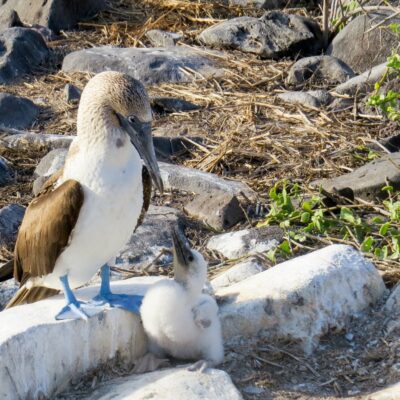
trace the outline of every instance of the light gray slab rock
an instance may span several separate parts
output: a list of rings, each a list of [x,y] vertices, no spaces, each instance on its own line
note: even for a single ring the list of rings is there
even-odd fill
[[[12,83],[26,75],[31,74],[41,66],[45,64],[50,54],[49,50],[41,35],[34,30],[20,27],[15,27],[4,30],[0,34],[0,84],[8,85]]]
[[[310,108],[320,108],[321,104],[319,100],[314,96],[307,92],[295,91],[289,91],[291,92],[286,92],[278,94],[278,99],[286,103],[290,104],[299,105]]]
[[[229,259],[233,259],[255,254],[268,252],[270,250],[276,248],[283,237],[283,232],[281,228],[273,226],[267,226],[267,227],[247,229],[239,231],[226,233],[214,236],[210,238],[207,244],[207,249],[219,252],[225,257]]]
[[[172,32],[168,32],[163,30],[156,29],[152,29],[152,30],[147,31],[145,35],[147,39],[148,39],[153,47],[166,47],[173,46],[180,40],[181,40],[183,36],[181,34]]]
[[[296,62],[290,69],[288,74],[287,81],[288,85],[301,85],[308,81],[315,83],[337,84],[342,83],[355,76],[355,74],[350,67],[338,58],[331,56],[320,55],[320,56],[305,57]]]
[[[364,398],[362,399],[367,400],[398,400],[400,397],[400,382],[397,382],[399,383],[390,386],[384,389],[369,394]]]
[[[398,50],[398,36],[386,27],[390,24],[400,23],[400,18],[399,16],[383,21],[395,12],[382,10],[365,14],[364,13],[348,23],[335,37],[327,50],[327,54],[334,56],[342,60],[348,65],[357,73],[361,73],[373,67],[386,61],[387,57],[394,51]],[[377,29],[369,30],[378,23],[382,23]]]
[[[18,229],[22,221],[25,211],[25,207],[18,204],[10,204],[0,209],[0,245],[9,245],[15,242]]]
[[[16,11],[10,8],[2,10],[0,7],[0,30],[2,30],[13,27],[22,27],[23,25]]]
[[[348,174],[343,175],[335,178],[318,180],[311,183],[311,187],[322,187],[327,193],[337,193],[349,198],[359,197],[366,200],[372,201],[378,198],[384,198],[387,194],[381,190],[388,183],[393,186],[395,190],[400,189],[400,152],[383,155],[381,158],[372,161]]]
[[[251,201],[257,201],[257,194],[246,184],[238,181],[228,180],[221,178],[214,174],[203,172],[196,169],[160,162],[159,164],[164,187],[166,190],[170,190],[174,189],[183,191],[192,192],[199,194],[206,192],[211,193],[229,193],[235,195],[241,200],[243,199],[243,195],[241,193]]]
[[[189,82],[198,77],[209,77],[223,74],[223,70],[219,68],[216,62],[202,52],[187,48],[176,46],[161,48],[120,48],[108,46],[104,46],[72,52],[64,58],[62,69],[66,72],[87,72],[98,73],[107,70],[113,70],[126,73],[148,85],[156,84],[164,82]]]
[[[400,328],[400,284],[398,284],[392,291],[384,306],[382,310],[387,316],[386,324],[385,329],[386,333],[390,333],[394,330]]]
[[[196,110],[201,107],[188,101],[182,99],[170,97],[151,97],[151,103],[152,109],[154,113],[159,115],[163,115],[171,113],[191,111]]]
[[[387,66],[386,62],[374,67],[366,71],[360,75],[356,76],[341,84],[335,87],[332,91],[339,94],[356,95],[361,96],[366,94],[373,90],[375,83],[381,79],[383,75],[387,72]]]
[[[49,177],[61,168],[62,168],[65,162],[66,157],[68,153],[68,149],[62,148],[58,148],[52,150],[43,157],[35,169],[34,174],[37,177],[42,176]]]
[[[301,53],[309,55],[314,54],[320,50],[321,46],[321,32],[317,23],[311,19],[295,15],[288,14],[278,11],[266,12],[261,18],[247,17],[240,17],[222,22],[208,28],[201,33],[198,38],[201,42],[207,45],[220,48],[237,49],[249,53],[253,53],[265,58],[278,58],[286,56],[293,56]]]
[[[290,0],[229,0],[229,4],[232,5],[237,5],[245,7],[253,7],[261,9],[271,10],[285,8],[286,5],[290,4]]]
[[[174,226],[182,226],[184,222],[183,215],[177,210],[173,208],[160,206],[153,206],[151,205],[142,223],[133,234],[128,242],[118,254],[115,262],[117,266],[126,269],[134,269],[139,271],[150,264],[157,258],[156,266],[164,266],[172,261],[172,247],[171,228]],[[160,257],[160,253],[164,250],[171,250]]]
[[[30,24],[37,24],[45,26],[53,30],[58,31],[62,29],[71,29],[75,27],[79,21],[93,16],[98,12],[105,9],[105,0],[99,0],[30,0],[29,6],[25,0],[8,0],[2,2],[0,9],[0,14],[7,12],[12,9],[16,11],[24,22]]]
[[[261,263],[257,258],[251,258],[251,259],[241,262],[231,267],[227,270],[216,276],[210,283],[214,290],[229,286],[246,279],[265,270],[265,269]]]
[[[65,135],[33,133],[27,132],[28,133],[15,134],[6,136],[0,139],[0,143],[1,143],[7,147],[18,150],[33,149],[40,149],[47,148],[51,149],[58,148],[68,148],[73,140],[74,136]]]
[[[214,230],[221,231],[228,229],[240,222],[244,221],[246,217],[241,205],[237,197],[229,193],[219,193],[215,194],[209,193],[203,193],[194,198],[193,200],[184,206],[184,211],[190,216],[213,228]]]
[[[386,290],[383,280],[374,265],[350,246],[340,245],[332,245],[300,257],[295,258],[271,268],[234,285],[216,291],[220,306],[220,316],[224,337],[228,342],[260,334],[268,339],[288,339],[300,341],[307,353],[311,352],[318,343],[320,337],[332,329],[343,329],[350,318],[356,316],[382,298]]]
[[[0,187],[4,186],[8,184],[13,181],[14,172],[9,164],[6,159],[0,156]]]
[[[5,93],[0,93],[0,125],[3,126],[18,129],[23,129],[31,126],[34,121],[37,117],[39,113],[39,108],[30,100],[19,96],[15,96],[11,94]]]
[[[82,91],[77,87],[71,84],[66,84],[64,88],[64,92],[65,98],[68,103],[78,103],[80,99]]]
[[[182,368],[171,368],[145,374],[135,375],[117,379],[107,383],[84,399],[87,400],[147,400],[151,399],[164,400],[242,400],[242,396],[233,384],[229,376],[226,372],[215,369],[209,369],[204,373],[188,371]]]
[[[139,316],[116,308],[109,309],[86,320],[72,320],[56,321],[54,317],[65,304],[64,296],[60,295],[39,302],[7,309],[0,313],[0,398],[10,400],[48,398],[54,398],[54,394],[63,390],[70,384],[71,380],[77,381],[86,373],[115,359],[128,367],[138,358],[144,355],[147,349],[147,342]],[[116,293],[143,294],[152,283],[156,282],[158,278],[144,277],[112,283],[112,291]],[[76,291],[77,299],[88,300],[98,293],[99,287],[90,287]]]

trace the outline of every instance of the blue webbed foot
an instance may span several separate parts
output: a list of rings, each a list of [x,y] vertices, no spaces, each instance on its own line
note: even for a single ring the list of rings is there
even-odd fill
[[[56,320],[75,319],[82,319],[86,320],[90,317],[102,311],[103,309],[90,304],[84,302],[78,301],[70,288],[67,275],[60,277],[60,280],[62,285],[65,298],[68,304],[62,308],[62,309],[55,317]]]
[[[101,269],[101,284],[100,293],[92,299],[91,304],[98,306],[107,306],[124,309],[139,315],[139,310],[144,296],[139,295],[135,295],[117,294],[112,293],[110,287],[110,268],[106,263]]]

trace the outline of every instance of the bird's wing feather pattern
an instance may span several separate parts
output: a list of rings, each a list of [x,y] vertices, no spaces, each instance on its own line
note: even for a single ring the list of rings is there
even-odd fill
[[[150,203],[151,198],[152,184],[151,177],[149,173],[147,168],[144,165],[142,168],[143,194],[143,204],[140,216],[139,217],[135,230],[141,225],[144,219],[145,215],[148,210]]]
[[[84,197],[83,190],[78,181],[68,180],[54,190],[54,185],[59,175],[48,180],[39,195],[30,204],[27,209],[19,231],[14,253],[14,278],[23,285],[30,277],[39,277],[51,273],[60,254],[67,245],[78,218]]]

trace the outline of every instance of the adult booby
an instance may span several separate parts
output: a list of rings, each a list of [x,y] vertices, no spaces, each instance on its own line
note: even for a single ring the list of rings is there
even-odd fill
[[[128,75],[116,72],[103,72],[92,78],[83,91],[78,111],[77,124],[77,135],[70,147],[64,168],[49,179],[41,192],[28,206],[17,237],[14,256],[14,276],[21,284],[21,288],[7,306],[33,302],[54,294],[59,290],[63,290],[67,304],[55,318],[62,319],[73,317],[85,318],[99,311],[97,305],[105,303],[138,312],[142,296],[113,295],[110,291],[108,262],[127,241],[142,219],[149,206],[152,180],[161,193],[163,188],[152,140],[151,131],[152,114],[148,96],[142,84]],[[101,273],[102,281],[100,292],[95,303],[84,303],[77,300],[71,290],[86,283],[103,264]]]
[[[201,293],[207,278],[207,265],[202,255],[195,250],[191,250],[186,240],[179,231],[173,230],[174,252],[174,279],[161,281],[151,286],[144,297],[140,312],[142,318],[144,329],[149,339],[149,350],[157,356],[162,357],[169,355],[179,359],[198,360],[190,369],[204,369],[218,364],[223,361],[223,345],[220,322],[218,316],[218,307],[215,301],[211,296]]]

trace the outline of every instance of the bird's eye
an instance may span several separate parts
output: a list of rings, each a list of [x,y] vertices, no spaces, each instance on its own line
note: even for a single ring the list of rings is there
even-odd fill
[[[137,122],[137,118],[133,115],[132,115],[128,117],[129,122],[133,124],[135,124]]]
[[[189,262],[193,262],[194,260],[194,258],[191,254],[188,258]]]

